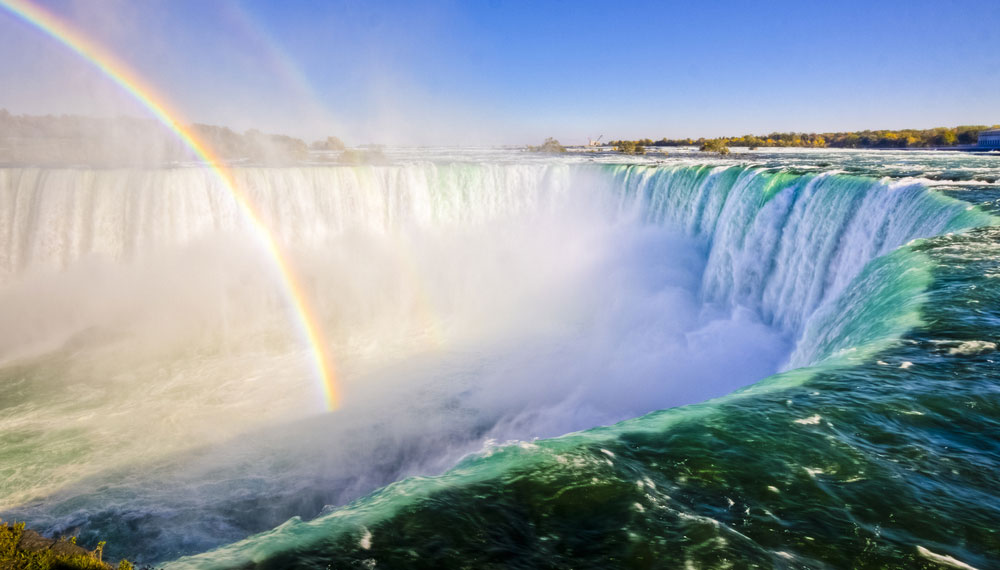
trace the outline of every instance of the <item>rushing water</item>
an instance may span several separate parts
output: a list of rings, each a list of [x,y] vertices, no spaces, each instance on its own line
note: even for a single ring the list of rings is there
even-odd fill
[[[0,169],[0,515],[51,533],[80,533],[82,544],[106,538],[110,553],[174,568],[569,567],[991,567],[1000,551],[1000,402],[996,346],[1000,303],[993,283],[1000,275],[996,221],[1000,156],[927,152],[770,152],[715,159],[684,150],[632,159],[589,151],[551,159],[500,150],[388,150],[385,164],[370,166],[239,167],[235,172],[301,277],[336,362],[344,407],[329,413],[278,281],[231,198],[200,166],[140,170]]]

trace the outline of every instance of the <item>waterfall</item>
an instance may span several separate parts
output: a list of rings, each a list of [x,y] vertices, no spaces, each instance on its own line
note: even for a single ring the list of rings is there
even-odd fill
[[[555,436],[724,395],[785,368],[811,365],[847,354],[866,354],[918,323],[922,296],[930,276],[910,241],[987,223],[986,215],[915,183],[757,167],[422,162],[395,166],[234,168],[233,175],[301,278],[345,381],[345,410],[323,416],[280,295],[233,197],[203,168],[115,170],[0,168],[0,373],[18,387],[0,413],[0,427],[18,440],[4,460],[15,466],[0,508],[54,531],[82,525],[133,541],[119,514],[128,508],[163,540],[142,543],[154,559],[209,548],[267,528],[295,514],[310,516],[408,475],[439,473],[487,441]],[[244,500],[261,503],[244,512]]]

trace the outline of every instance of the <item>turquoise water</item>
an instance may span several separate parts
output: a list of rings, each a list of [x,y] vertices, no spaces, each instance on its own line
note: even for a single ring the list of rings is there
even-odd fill
[[[343,413],[303,415],[298,407],[310,394],[294,364],[294,340],[274,340],[274,319],[239,321],[260,334],[208,334],[224,348],[187,347],[151,354],[158,367],[172,361],[177,371],[157,377],[178,415],[144,404],[121,385],[151,389],[141,373],[103,389],[115,407],[78,397],[50,410],[54,394],[124,373],[105,361],[109,343],[87,339],[34,351],[1,369],[23,389],[4,399],[2,452],[8,470],[2,512],[50,529],[78,529],[83,537],[107,537],[123,553],[170,568],[482,568],[703,568],[992,567],[1000,550],[998,330],[996,188],[1000,158],[933,153],[853,153],[759,154],[753,162],[686,157],[619,165],[572,157],[559,161],[473,160],[457,163],[402,162],[395,166],[242,172],[265,197],[279,187],[288,200],[272,218],[287,242],[315,265],[341,260],[353,269],[309,272],[317,296],[336,290],[343,302],[330,301],[323,314],[343,362],[348,399]],[[73,406],[102,415],[134,406],[173,418],[156,439],[164,453],[108,452],[105,465],[90,469],[104,439],[119,437],[81,421],[58,432],[28,422],[31,414],[58,416]],[[287,402],[265,387],[245,400],[275,402],[266,423],[245,420],[248,408],[210,401],[236,398],[203,386],[245,377],[263,365]],[[250,292],[248,300],[281,312],[268,292]],[[8,299],[26,270],[9,270]],[[82,263],[63,252],[61,276]],[[223,279],[209,284],[230,294],[242,288]],[[225,427],[215,439],[193,434],[217,424]],[[185,198],[188,219],[198,220],[196,198]],[[387,280],[397,283],[377,296],[371,290]],[[129,324],[130,339],[147,329]],[[372,364],[388,350],[400,356]],[[39,477],[57,484],[31,487]]]

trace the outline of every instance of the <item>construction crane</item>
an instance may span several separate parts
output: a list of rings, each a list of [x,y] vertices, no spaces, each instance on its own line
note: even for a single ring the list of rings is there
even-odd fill
[[[595,146],[600,146],[600,140],[603,136],[603,134],[596,139],[590,139],[588,136],[588,146],[597,147]]]

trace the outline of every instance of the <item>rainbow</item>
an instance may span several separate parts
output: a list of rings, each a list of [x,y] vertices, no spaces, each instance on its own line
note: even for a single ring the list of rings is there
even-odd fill
[[[178,114],[169,110],[162,96],[157,97],[152,88],[144,83],[138,75],[111,53],[44,9],[25,0],[0,0],[0,5],[21,19],[55,39],[91,63],[144,106],[164,125],[171,130],[205,163],[224,186],[230,192],[276,266],[297,321],[309,345],[315,370],[322,384],[327,408],[332,411],[340,407],[340,397],[335,370],[322,338],[321,330],[309,306],[305,293],[270,230],[266,227],[248,195],[239,189],[231,171],[207,145],[201,141],[191,129],[178,120]]]

